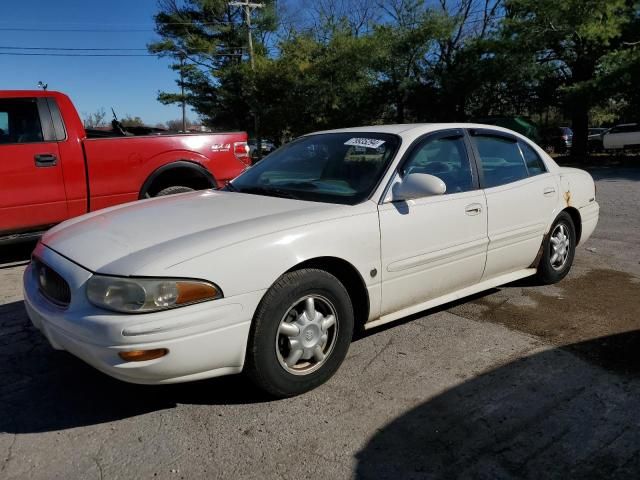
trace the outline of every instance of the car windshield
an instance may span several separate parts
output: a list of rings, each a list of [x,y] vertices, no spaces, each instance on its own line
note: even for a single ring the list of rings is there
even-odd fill
[[[361,202],[370,196],[393,157],[400,143],[399,137],[390,134],[358,132],[318,134],[302,137],[279,149],[252,167],[233,181],[227,189],[233,191],[331,203],[354,204]]]

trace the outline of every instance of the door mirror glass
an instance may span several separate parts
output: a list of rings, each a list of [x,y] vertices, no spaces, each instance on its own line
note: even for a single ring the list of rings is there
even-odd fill
[[[437,195],[443,195],[446,191],[446,185],[444,181],[438,177],[433,175],[421,173],[409,173],[399,182],[393,186],[393,200],[396,201],[413,199]]]

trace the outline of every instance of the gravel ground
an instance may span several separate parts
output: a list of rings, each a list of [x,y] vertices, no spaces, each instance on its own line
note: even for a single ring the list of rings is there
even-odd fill
[[[180,385],[149,387],[124,384],[101,374],[66,353],[54,351],[29,324],[22,304],[19,283],[24,266],[16,265],[0,269],[0,478],[101,478],[297,478],[638,478],[640,474],[640,341],[638,312],[640,305],[640,169],[594,168],[602,219],[592,239],[579,247],[571,274],[557,286],[535,287],[521,281],[371,332],[355,341],[345,362],[334,378],[321,388],[292,400],[272,401],[259,394],[240,376]],[[4,248],[0,262],[15,262],[28,257],[28,246]]]

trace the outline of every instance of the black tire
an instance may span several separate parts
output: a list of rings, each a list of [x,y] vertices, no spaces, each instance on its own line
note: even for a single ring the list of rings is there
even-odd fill
[[[189,187],[183,186],[171,186],[161,190],[155,195],[156,197],[163,196],[171,195],[175,194],[193,192],[194,190],[195,189]]]
[[[327,381],[337,370],[345,358],[352,339],[354,324],[353,306],[347,290],[337,278],[323,270],[315,269],[302,269],[282,275],[267,292],[257,308],[250,333],[244,371],[257,386],[272,396],[279,398],[284,398],[300,394],[313,389]],[[281,321],[298,300],[311,295],[318,295],[328,300],[334,308],[336,320],[335,337],[332,348],[318,368],[310,373],[296,375],[286,370],[279,360],[276,344]]]
[[[570,215],[566,212],[561,212],[555,220],[550,230],[543,243],[543,253],[538,265],[536,277],[541,284],[553,284],[558,282],[564,278],[569,272],[574,258],[576,245],[576,236],[574,223]],[[567,254],[566,259],[561,266],[552,264],[553,252],[552,237],[559,227],[562,226],[566,229],[568,240]]]

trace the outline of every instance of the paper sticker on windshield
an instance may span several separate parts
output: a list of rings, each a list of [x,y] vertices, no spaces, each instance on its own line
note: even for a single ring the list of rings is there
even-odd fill
[[[369,148],[376,149],[383,145],[386,141],[372,138],[352,138],[347,141],[344,145]]]

